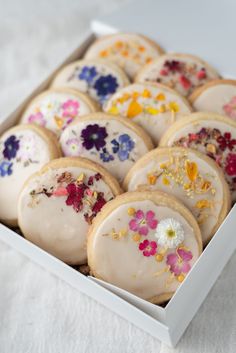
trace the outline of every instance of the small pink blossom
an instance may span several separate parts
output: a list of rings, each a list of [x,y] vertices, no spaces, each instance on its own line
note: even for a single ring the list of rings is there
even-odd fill
[[[155,213],[152,211],[151,210],[146,212],[146,216],[142,210],[137,210],[134,217],[129,223],[129,226],[130,230],[137,232],[141,235],[147,235],[149,231],[149,227],[151,229],[156,229],[158,222],[154,217],[155,217]]]
[[[68,100],[62,104],[63,116],[64,117],[69,117],[74,118],[78,115],[79,103],[78,101],[69,99],[70,100]]]
[[[191,266],[189,263],[193,256],[191,252],[192,251],[185,250],[185,249],[180,247],[180,248],[177,249],[175,253],[169,253],[171,254],[167,255],[167,259],[166,263],[170,266],[170,271],[176,275],[177,276],[181,274],[182,273],[188,273],[191,268]]]
[[[79,156],[82,154],[83,148],[82,144],[79,139],[75,137],[75,138],[68,139],[65,144],[62,144],[62,146],[63,152],[65,156]]]
[[[236,119],[236,96],[232,97],[230,101],[226,104],[223,107],[224,113],[228,116],[233,119]]]
[[[36,112],[38,113],[32,114],[28,117],[28,122],[31,123],[35,123],[41,126],[45,126],[46,124],[46,120],[44,118],[43,114],[40,112]]]
[[[146,239],[144,241],[139,244],[139,250],[143,252],[143,255],[147,257],[156,255],[157,249],[157,243],[154,241],[150,241]]]
[[[68,194],[68,192],[66,188],[64,187],[59,187],[53,191],[53,195],[56,196],[67,196]]]

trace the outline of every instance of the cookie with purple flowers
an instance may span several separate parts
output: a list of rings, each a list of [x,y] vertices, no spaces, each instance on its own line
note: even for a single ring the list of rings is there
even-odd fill
[[[140,69],[146,64],[151,62],[158,57],[163,54],[163,50],[157,43],[142,35],[131,33],[116,33],[118,34],[108,35],[98,39],[90,46],[85,55],[85,59],[97,59],[102,58],[113,62],[120,66],[124,70],[128,76],[132,80]]]
[[[183,118],[171,126],[160,141],[160,146],[180,146],[195,149],[211,157],[222,169],[229,186],[232,199],[235,203],[236,199],[236,122],[230,118],[215,114],[216,113],[194,113]]]
[[[107,204],[96,218],[88,233],[88,263],[92,273],[96,277],[110,283],[146,300],[158,304],[170,299],[173,294],[184,280],[201,253],[202,249],[201,233],[198,224],[189,210],[173,197],[162,192],[156,191],[142,191],[122,194]]]
[[[82,264],[86,263],[87,256],[86,247],[86,239],[88,228],[94,218],[108,201],[112,199],[121,192],[119,184],[105,169],[91,161],[83,158],[75,157],[77,158],[62,158],[52,161],[46,165],[37,173],[31,176],[26,182],[19,197],[18,204],[18,217],[20,229],[26,238],[48,252],[69,264],[74,265]]]
[[[150,83],[135,83],[120,90],[110,98],[104,107],[105,112],[115,115],[120,115],[125,117],[141,126],[151,137],[154,143],[158,145],[160,138],[170,125],[184,115],[189,114],[192,110],[186,99],[173,90],[163,85]]]
[[[211,112],[219,114],[224,115],[236,121],[236,80],[222,79],[217,79],[219,80],[214,80],[207,83],[195,90],[194,91],[189,98],[194,110],[198,111]]]
[[[11,226],[17,226],[17,200],[21,189],[24,183],[32,173],[37,171],[46,163],[53,159],[61,156],[61,152],[55,135],[48,130],[34,125],[20,125],[7,130],[0,138],[0,221]]]
[[[131,191],[142,189],[163,191],[176,197],[190,210],[195,217],[199,225],[201,232],[204,245],[211,239],[226,216],[231,206],[231,199],[228,186],[225,180],[223,172],[211,158],[195,150],[178,147],[171,148],[158,148],[148,153],[139,160],[129,171],[124,181],[124,189]]]
[[[201,59],[195,56],[186,54],[178,54],[174,53],[164,55],[154,61],[150,64],[148,64],[141,69],[136,78],[136,82],[151,82],[160,83],[164,84],[177,91],[183,96],[188,96],[192,93],[194,89],[201,86],[207,82],[211,80],[219,78],[219,74],[207,63]]]
[[[94,113],[76,120],[65,129],[61,135],[60,142],[64,156],[78,156],[87,158],[100,164],[104,167],[121,182],[129,170],[139,158],[154,147],[150,138],[143,129],[131,121],[122,117],[112,115],[103,113]]]
[[[82,60],[74,62],[66,66],[57,74],[52,83],[51,87],[65,87],[72,88],[76,90],[84,93],[90,96],[94,100],[102,106],[111,96],[113,94],[121,88],[129,84],[129,80],[123,71],[119,67],[114,64],[101,59],[100,60],[96,59],[97,60]]]
[[[66,89],[53,89],[45,91],[34,98],[25,110],[20,120],[20,123],[26,123],[30,124],[33,123],[45,127],[53,132],[59,137],[61,133],[75,118],[92,113],[98,110],[98,106],[91,98],[84,94],[68,88]]]

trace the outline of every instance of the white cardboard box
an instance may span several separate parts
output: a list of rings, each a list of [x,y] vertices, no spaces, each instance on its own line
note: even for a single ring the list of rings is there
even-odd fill
[[[42,250],[2,224],[0,224],[0,240],[6,243],[32,260],[37,263],[48,271],[54,274],[82,292],[88,295],[118,314],[155,337],[171,346],[175,346],[188,325],[197,311],[223,269],[229,259],[236,248],[236,239],[235,235],[236,221],[236,206],[234,206],[228,216],[193,267],[185,280],[165,307],[155,305],[141,299],[123,290],[104,282],[91,277],[86,277],[54,257]],[[0,128],[0,133],[15,124],[23,108],[32,97],[47,88],[48,85],[58,68],[50,77],[23,102],[21,106],[1,123]],[[93,23],[93,29],[101,34],[108,33],[117,29],[123,29],[141,31],[140,27],[130,26],[124,21],[124,27],[110,24],[105,24],[105,19]],[[77,49],[68,59],[64,61],[63,65],[75,60],[81,57],[88,46],[95,38],[92,33],[88,33]],[[123,12],[114,15],[114,23],[122,23],[123,19]],[[135,12],[138,19],[144,9],[143,9],[138,2]],[[218,66],[226,72],[227,63],[220,61]],[[155,39],[154,32],[142,30],[143,34],[148,34]],[[126,22],[133,5],[130,5],[126,13]],[[167,49],[171,49],[170,45],[164,46],[164,38],[161,44]],[[173,0],[166,0],[167,6],[169,2],[174,3],[180,3]],[[155,9],[159,1],[152,2]],[[157,25],[153,21],[153,29]],[[108,21],[112,21],[112,16],[110,16]],[[151,2],[145,1],[145,5]],[[189,51],[187,45],[185,51]],[[236,66],[234,68],[236,77]],[[184,52],[184,47],[180,47]],[[188,0],[182,0],[183,3]],[[210,59],[210,55],[206,58]],[[234,73],[232,69],[232,77]]]

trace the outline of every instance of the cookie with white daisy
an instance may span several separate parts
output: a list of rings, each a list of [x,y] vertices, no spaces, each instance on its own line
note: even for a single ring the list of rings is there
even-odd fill
[[[94,221],[88,233],[88,262],[93,276],[108,282],[144,299],[158,304],[170,299],[173,294],[188,274],[191,268],[200,255],[202,250],[201,232],[195,219],[189,210],[175,198],[162,192],[156,191],[137,192],[124,193],[108,203]]]
[[[19,226],[24,236],[29,240],[56,257],[69,264],[73,265],[77,265],[86,263],[87,256],[86,245],[86,238],[88,229],[94,218],[101,210],[103,206],[121,192],[119,184],[105,169],[91,161],[78,157],[74,158],[62,158],[56,159],[45,165],[39,172],[32,175],[26,182],[20,194],[18,202],[18,220]]]
[[[121,69],[115,64],[102,59],[96,59],[94,60],[80,60],[69,64],[61,69],[52,82],[51,87],[56,88],[71,88],[88,95],[100,105],[104,105],[107,100],[116,92],[120,89],[129,84],[129,79]]]
[[[184,54],[170,53],[171,54],[162,55],[151,63],[144,66],[138,73],[135,82],[152,82],[164,84],[177,91],[184,96],[188,96],[192,93],[194,89],[201,86],[207,82],[220,77],[216,70],[203,60],[193,55]]]
[[[160,142],[160,146],[165,147],[165,146],[172,147],[183,147],[197,150],[209,156],[220,166],[224,173],[225,178],[228,183],[230,190],[232,201],[236,202],[236,123],[233,119],[213,113],[202,113],[193,113],[183,118],[172,125],[163,136]]]
[[[184,115],[189,114],[192,110],[186,99],[173,90],[165,86],[159,84],[145,83],[135,83],[120,90],[111,97],[104,107],[104,111],[114,115],[121,115],[133,121],[142,127],[151,137],[154,142],[157,146],[161,137],[171,124],[180,118]]]
[[[53,132],[59,137],[61,133],[74,119],[87,114],[92,113],[98,110],[97,104],[89,97],[84,94],[71,89],[52,89],[43,92],[34,98],[25,109],[20,119],[20,123],[29,124],[33,123],[45,127]]]
[[[142,66],[146,64],[151,62],[158,57],[163,54],[162,48],[155,42],[148,38],[144,36],[139,34],[129,33],[117,33],[110,35],[104,36],[98,39],[90,46],[85,55],[85,59],[91,59],[102,58],[113,62],[119,65],[126,73],[130,79],[134,79],[135,76]]]
[[[122,181],[126,174],[136,161],[154,147],[150,138],[143,129],[128,119],[104,113],[95,113],[87,116],[77,119],[64,130],[60,138],[60,145],[65,156],[75,156],[84,157],[94,161],[100,164],[104,167],[120,181]]]
[[[222,79],[217,79],[219,80],[214,80],[207,83],[197,89],[190,95],[189,100],[193,106],[194,110],[198,111],[211,112],[224,115],[236,121],[236,80]]]
[[[54,134],[44,128],[33,125],[20,125],[7,130],[0,138],[0,221],[11,226],[17,226],[17,200],[24,183],[32,173],[34,173],[40,169],[43,165],[53,159],[60,157],[61,155],[60,147]]]
[[[177,147],[171,148],[158,148],[148,153],[138,161],[128,173],[124,181],[124,188],[129,191],[141,189],[150,190],[159,190],[175,196],[186,205],[195,217],[199,225],[201,232],[204,245],[211,239],[226,216],[231,206],[231,199],[228,186],[225,180],[223,172],[211,158],[195,150]]]

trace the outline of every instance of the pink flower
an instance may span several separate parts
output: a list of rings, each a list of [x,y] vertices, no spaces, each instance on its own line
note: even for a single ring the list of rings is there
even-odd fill
[[[230,176],[235,176],[236,174],[236,154],[232,153],[229,153],[226,159],[226,165],[225,169],[226,173]]]
[[[31,123],[35,123],[41,126],[45,126],[46,124],[46,120],[44,118],[42,113],[41,112],[37,112],[39,113],[31,114],[28,118],[28,122]]]
[[[158,222],[155,218],[154,220],[155,214],[153,211],[147,211],[146,216],[142,210],[138,210],[137,212],[136,210],[135,217],[129,222],[129,226],[130,230],[137,232],[141,235],[147,235],[150,227],[150,229],[156,229]]]
[[[185,250],[185,249],[181,247],[177,249],[175,253],[169,253],[171,254],[167,255],[167,259],[166,263],[170,266],[170,271],[176,275],[177,276],[181,274],[182,273],[188,273],[191,268],[191,266],[189,263],[189,262],[192,258],[193,257],[191,251]]]
[[[146,239],[144,241],[139,244],[139,250],[143,252],[143,255],[147,257],[156,255],[157,249],[157,243],[154,241],[150,241]]]
[[[69,99],[70,100],[68,100],[62,104],[63,113],[63,117],[69,117],[74,118],[78,115],[79,103],[78,101]]]
[[[230,101],[226,104],[223,107],[223,109],[226,115],[233,119],[236,119],[236,96],[232,97]]]

